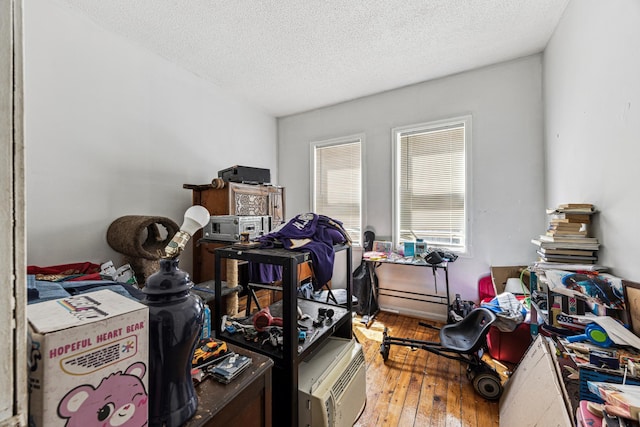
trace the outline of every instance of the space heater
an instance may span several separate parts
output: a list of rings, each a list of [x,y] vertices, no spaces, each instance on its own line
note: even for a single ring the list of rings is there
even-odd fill
[[[365,362],[362,346],[353,339],[330,337],[320,350],[299,364],[298,379],[299,427],[333,427],[352,426],[364,409],[366,401],[366,385]]]

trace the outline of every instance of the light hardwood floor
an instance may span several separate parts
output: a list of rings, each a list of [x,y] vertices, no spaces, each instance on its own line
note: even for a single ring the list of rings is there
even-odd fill
[[[499,425],[499,407],[497,402],[490,402],[476,394],[466,375],[466,366],[457,361],[450,360],[420,349],[414,350],[403,346],[391,345],[388,360],[384,362],[379,352],[384,326],[388,327],[392,336],[434,341],[438,340],[437,331],[419,325],[417,319],[390,313],[380,312],[368,328],[359,322],[359,318],[354,318],[354,334],[363,347],[367,368],[367,401],[364,411],[354,426],[367,427],[381,426],[388,427],[401,426],[428,427],[432,426],[463,427],[486,427]]]

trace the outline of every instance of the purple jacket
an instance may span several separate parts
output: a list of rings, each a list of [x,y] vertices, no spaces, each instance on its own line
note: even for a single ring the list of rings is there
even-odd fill
[[[295,251],[303,251],[310,252],[314,276],[314,289],[318,290],[331,280],[333,271],[334,257],[334,244],[350,242],[349,236],[344,230],[341,222],[322,215],[311,213],[306,213],[298,215],[276,230],[257,239],[262,243],[262,247],[274,247],[276,242],[280,242],[284,248]]]

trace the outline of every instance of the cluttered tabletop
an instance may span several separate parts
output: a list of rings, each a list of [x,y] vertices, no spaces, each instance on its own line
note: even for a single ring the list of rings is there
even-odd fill
[[[539,270],[534,274],[538,290],[530,295],[532,311],[538,311],[537,331],[555,342],[559,367],[571,412],[576,415],[576,425],[607,425],[607,417],[624,426],[637,426],[640,413],[640,339],[635,330],[633,321],[640,306],[635,306],[636,297],[629,297],[640,288],[637,284],[619,278],[601,271],[568,271],[548,269]]]

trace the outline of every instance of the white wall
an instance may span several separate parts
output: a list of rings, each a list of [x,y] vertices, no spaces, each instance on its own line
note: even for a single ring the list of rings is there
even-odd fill
[[[473,114],[472,125],[471,256],[459,259],[451,265],[450,278],[452,293],[461,293],[463,298],[477,300],[477,279],[488,272],[491,265],[527,264],[534,259],[535,249],[530,240],[544,228],[543,179],[543,147],[541,55],[529,57],[431,81],[309,112],[278,119],[280,183],[287,187],[287,207],[289,215],[310,210],[309,195],[310,180],[309,171],[310,142],[359,133],[365,133],[366,225],[373,226],[378,237],[390,237],[392,227],[391,206],[391,128],[467,114]],[[393,281],[406,281],[409,269],[399,266]],[[430,280],[430,269],[419,269],[416,281]],[[406,307],[410,312],[418,307]]]
[[[574,0],[569,5],[544,54],[544,86],[546,186],[546,204],[551,207],[566,202],[592,202],[600,212],[594,217],[596,236],[601,239],[600,263],[611,267],[615,275],[640,282],[640,273],[637,269],[640,250],[637,239],[640,235],[640,223],[637,219],[640,208],[640,191],[637,187],[640,180],[640,143],[640,8],[638,0],[618,0],[606,2],[595,0]]]
[[[184,211],[191,203],[191,191],[181,188],[184,183],[205,184],[217,175],[217,171],[236,164],[270,168],[276,178],[276,120],[213,85],[118,36],[104,30],[82,15],[54,1],[30,0],[25,3],[25,104],[27,167],[27,204],[28,264],[41,266],[83,261],[102,262],[111,259],[117,264],[122,257],[110,249],[106,241],[106,230],[112,221],[123,215],[158,215],[168,217],[181,224]],[[182,269],[191,268],[191,254],[188,250],[181,261]]]

